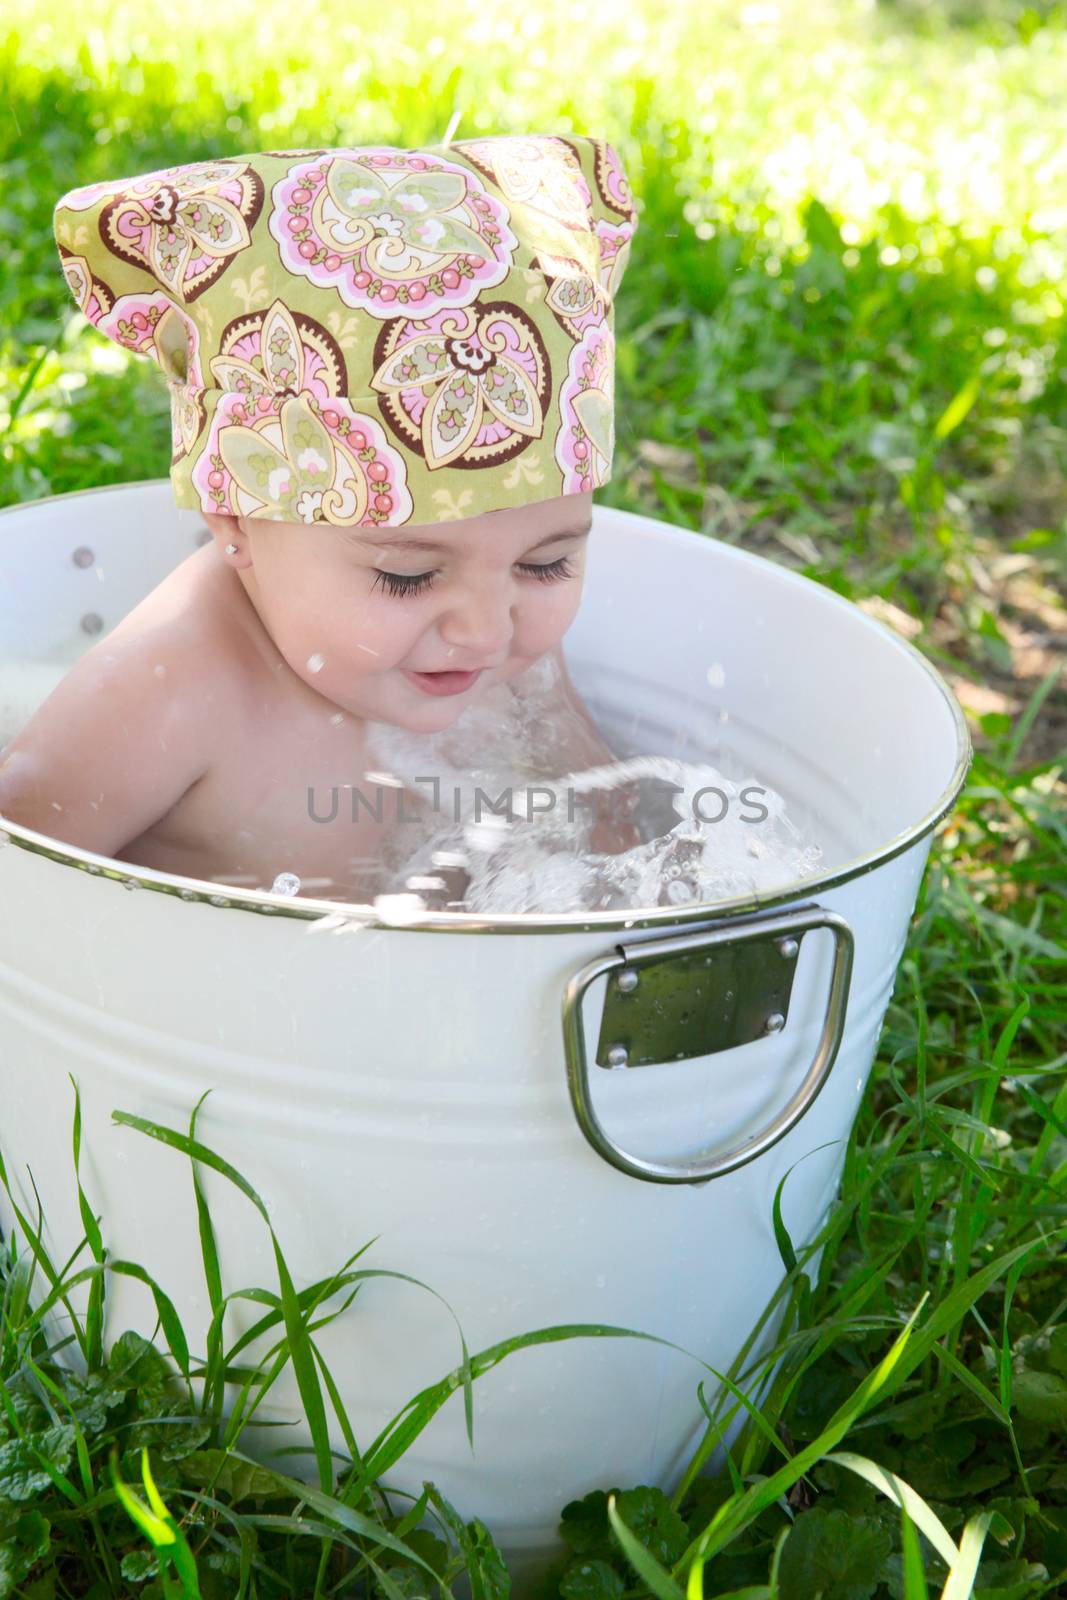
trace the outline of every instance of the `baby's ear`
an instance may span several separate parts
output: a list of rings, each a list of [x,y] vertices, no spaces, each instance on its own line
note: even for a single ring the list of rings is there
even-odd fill
[[[241,531],[238,518],[232,515],[201,511],[202,518],[214,536],[229,542]]]

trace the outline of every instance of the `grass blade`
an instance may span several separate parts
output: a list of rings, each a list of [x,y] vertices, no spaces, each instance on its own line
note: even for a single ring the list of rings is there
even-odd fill
[[[955,1543],[936,1514],[909,1484],[892,1472],[866,1457],[849,1452],[833,1452],[823,1459],[842,1465],[862,1478],[905,1510],[911,1522],[919,1528],[950,1568],[959,1553]]]
[[[325,1408],[309,1333],[284,1257],[272,1228],[271,1236],[279,1279],[284,1319],[290,1354],[307,1421],[311,1431],[321,1488],[326,1493],[332,1488],[334,1474]]]
[[[68,1074],[75,1092],[75,1103],[73,1123],[73,1158],[80,1214],[92,1255],[98,1263],[103,1264],[105,1257],[98,1221],[89,1204],[80,1179],[81,1126],[80,1090],[72,1075]],[[101,1365],[102,1355],[103,1306],[104,1296],[104,1274],[98,1274],[90,1285],[85,1327],[86,1359],[91,1370]]]
[[[985,1538],[997,1514],[989,1512],[973,1516],[965,1525],[956,1559],[953,1564],[942,1592],[941,1600],[970,1600]]]
[[[616,1494],[609,1494],[607,1502],[607,1516],[612,1529],[629,1562],[649,1589],[661,1600],[686,1600],[685,1594],[671,1575],[636,1537],[626,1525],[616,1507]]]
[[[227,1178],[252,1202],[269,1228],[270,1221],[265,1205],[250,1183],[231,1165],[203,1144],[172,1129],[120,1110],[112,1110],[112,1120],[117,1124],[131,1127],[181,1152],[195,1161],[201,1162]]]
[[[181,1373],[188,1386],[190,1375],[190,1356],[183,1326],[173,1303],[146,1269],[138,1264],[121,1260],[108,1263],[108,1271],[135,1279],[146,1285],[152,1294],[162,1330]]]
[[[904,1591],[904,1600],[928,1600],[928,1593],[922,1556],[917,1533],[906,1507],[901,1505],[901,1532],[903,1563]]]

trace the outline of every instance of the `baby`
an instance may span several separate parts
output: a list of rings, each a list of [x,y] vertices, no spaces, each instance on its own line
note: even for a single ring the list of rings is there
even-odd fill
[[[200,512],[213,536],[84,655],[0,756],[0,817],[110,858],[184,876],[268,890],[284,868],[311,893],[366,899],[388,829],[430,804],[427,791],[375,794],[369,737],[376,722],[439,736],[484,696],[532,693],[535,662],[552,665],[542,713],[541,773],[548,778],[614,760],[570,681],[560,646],[580,601],[594,489],[609,479],[612,451],[613,299],[637,221],[623,170],[611,145],[585,137],[487,138],[412,151],[391,147],[262,153],[73,190],[56,205],[55,234],[68,284],[85,316],[119,345],[157,361],[172,388],[174,501]],[[637,836],[608,794],[588,842],[594,851],[627,849]],[[309,802],[346,783],[367,799],[327,818]]]

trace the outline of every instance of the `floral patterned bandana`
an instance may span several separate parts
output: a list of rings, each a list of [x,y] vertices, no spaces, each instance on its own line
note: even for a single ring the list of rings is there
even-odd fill
[[[264,152],[206,161],[71,190],[56,203],[53,225],[63,271],[79,310],[119,347],[157,362],[172,392],[172,491],[178,507],[274,521],[392,526],[440,522],[596,488],[609,480],[613,453],[614,300],[638,221],[627,178],[612,145],[589,136],[493,136],[410,150],[389,146]]]

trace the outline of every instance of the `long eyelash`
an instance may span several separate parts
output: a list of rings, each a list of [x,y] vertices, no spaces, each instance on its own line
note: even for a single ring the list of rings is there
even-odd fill
[[[426,592],[431,586],[436,574],[432,572],[418,575],[401,575],[378,571],[374,585],[380,579],[384,580],[384,586],[390,594],[399,597]],[[574,576],[569,557],[565,556],[547,564],[519,564],[520,570],[542,582],[551,582],[569,578]]]
[[[377,585],[379,579],[384,580],[384,585],[392,595],[403,596],[422,591],[430,586],[434,573],[413,576],[392,574],[379,570],[371,589]]]
[[[520,570],[533,575],[541,581],[550,582],[571,577],[573,573],[569,557],[565,556],[547,564],[520,564]]]

